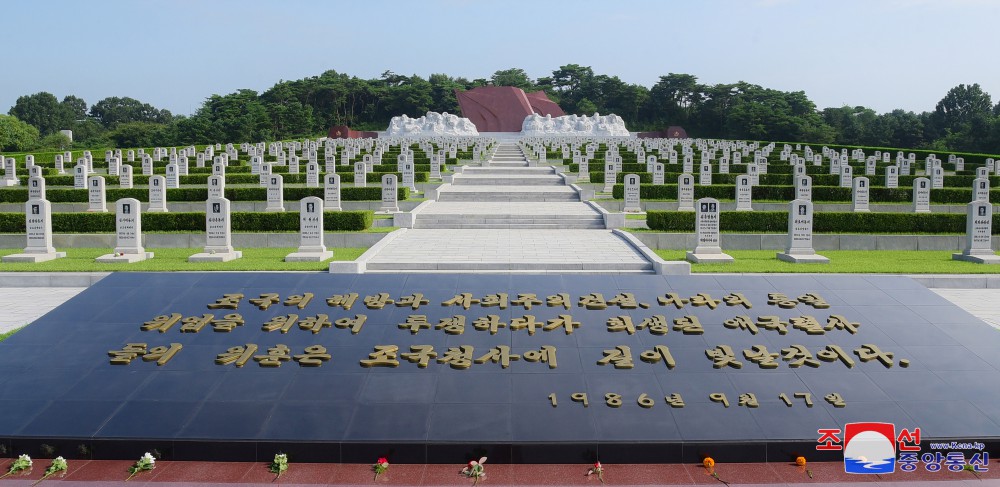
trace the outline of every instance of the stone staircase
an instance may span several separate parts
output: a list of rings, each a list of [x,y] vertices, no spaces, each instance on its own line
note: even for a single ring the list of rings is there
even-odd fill
[[[553,167],[532,167],[519,147],[513,143],[501,143],[490,159],[478,167],[463,166],[450,181],[437,188],[432,201],[423,203],[411,212],[411,226],[392,233],[370,249],[355,262],[331,264],[331,272],[482,272],[679,273],[687,273],[689,268],[674,269],[627,232],[606,229],[605,214],[583,200],[578,189],[566,183]]]

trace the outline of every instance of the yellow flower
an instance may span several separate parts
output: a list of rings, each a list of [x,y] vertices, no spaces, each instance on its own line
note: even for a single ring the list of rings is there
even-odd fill
[[[706,457],[703,461],[703,466],[706,468],[712,468],[715,466],[715,462],[713,458],[709,457]]]

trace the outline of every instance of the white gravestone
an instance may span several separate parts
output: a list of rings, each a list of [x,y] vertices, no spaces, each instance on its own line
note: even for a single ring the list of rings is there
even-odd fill
[[[692,175],[688,174],[682,174],[678,176],[677,188],[678,200],[678,211],[695,211],[694,204],[694,180]]]
[[[269,182],[269,178],[272,174],[272,165],[269,163],[263,163],[259,165],[258,174],[258,182],[259,186],[266,188]]]
[[[885,167],[885,188],[897,188],[898,186],[899,167],[896,165],[890,165]]]
[[[723,157],[719,159],[718,166],[718,172],[721,174],[729,174],[730,170],[730,163],[728,157]]]
[[[211,175],[207,180],[208,198],[223,198],[225,194],[225,176],[221,175]]]
[[[617,175],[617,170],[616,165],[612,162],[605,162],[604,180],[604,184],[603,193],[612,193],[614,184],[616,183]]]
[[[682,168],[682,172],[686,174],[693,173],[693,157],[690,155],[685,155],[683,161]]]
[[[62,155],[56,155],[55,158],[55,167],[57,171],[58,174],[65,174],[64,159]]]
[[[231,236],[231,224],[230,201],[224,198],[211,198],[206,201],[206,244],[204,248],[204,252],[195,254],[189,257],[188,262],[226,262],[243,257],[241,251],[237,251],[232,247]]]
[[[24,262],[37,263],[65,257],[66,252],[57,252],[52,243],[51,204],[46,200],[30,200],[25,203],[26,235],[27,245],[22,253],[4,256],[0,261],[7,263]]]
[[[166,181],[163,175],[154,175],[149,178],[149,190],[148,195],[149,205],[147,211],[150,212],[168,212],[166,201]]]
[[[87,188],[88,186],[88,212],[107,212],[105,180],[103,176],[92,176],[88,178]]]
[[[840,173],[840,177],[839,186],[843,188],[848,188],[852,187],[853,181],[853,168],[849,165],[845,164],[841,166]]]
[[[939,166],[935,166],[931,171],[931,180],[933,189],[940,189],[944,187],[944,172],[943,168]]]
[[[45,179],[41,177],[30,177],[28,181],[28,199],[36,199],[41,200],[46,199],[45,183]]]
[[[359,161],[354,164],[354,187],[367,187],[367,168],[363,161]]]
[[[413,161],[409,159],[401,165],[402,179],[402,185],[408,188],[412,194],[418,194],[419,192],[415,185],[415,166]]]
[[[199,168],[203,168],[205,167],[206,159],[206,155],[200,152],[196,154],[196,167]]]
[[[179,171],[178,167],[176,163],[168,163],[166,167],[166,187],[172,189],[179,188]]]
[[[116,245],[112,254],[106,254],[94,259],[100,263],[133,263],[153,258],[154,254],[146,251],[142,245],[140,202],[136,199],[130,198],[122,198],[115,203],[116,211]]]
[[[226,165],[220,161],[213,163],[212,168],[212,175],[225,176],[226,172]]]
[[[300,170],[300,162],[298,157],[291,157],[288,161],[288,174],[299,174]]]
[[[88,172],[85,164],[79,164],[74,167],[74,189],[83,189],[87,187],[86,183]]]
[[[376,213],[385,214],[391,214],[399,212],[398,203],[398,190],[396,174],[386,174],[382,176],[381,187],[381,209]]]
[[[285,256],[285,262],[321,262],[332,258],[334,252],[327,250],[324,241],[324,201],[317,197],[311,196],[302,199],[300,203],[300,245],[296,251]],[[319,166],[314,161],[308,164]]]
[[[589,181],[589,161],[585,158],[581,158],[579,163],[578,168],[579,173],[578,180],[583,181]]]
[[[990,172],[989,168],[985,167],[979,167],[977,168],[976,169],[976,177],[979,178],[988,178],[990,173]]]
[[[118,176],[120,173],[120,169],[121,165],[118,158],[114,157],[110,157],[108,161],[108,174],[112,176]]]
[[[3,158],[3,165],[4,175],[0,182],[0,187],[15,186],[19,184],[19,180],[16,175],[16,160],[13,158]]]
[[[710,198],[702,198],[697,201],[696,208],[696,246],[694,250],[686,253],[685,259],[690,262],[699,263],[728,263],[734,260],[731,256],[722,252],[720,233],[720,205],[717,199]]]
[[[653,170],[653,185],[663,185],[665,181],[665,169],[663,163],[655,163]]]
[[[147,155],[143,155],[141,163],[141,171],[142,175],[149,176],[153,174],[153,160]]]
[[[785,253],[777,253],[776,257],[780,260],[792,263],[828,263],[829,259],[814,252],[813,245],[813,206],[810,201],[800,200],[793,200],[789,206],[787,245]]]
[[[750,183],[750,177],[747,175],[738,175],[735,188],[737,205],[736,208],[737,211],[752,211],[752,187]]]
[[[962,252],[953,254],[953,259],[984,264],[1000,264],[1000,256],[996,255],[992,248],[992,206],[989,202],[979,201],[972,201],[967,206],[966,244]]]
[[[657,160],[656,156],[651,155],[647,157],[645,162],[646,166],[646,172],[648,173],[652,173],[654,172],[655,164],[657,164]]]
[[[964,171],[964,158],[958,156],[955,160],[955,171]]]
[[[930,207],[930,182],[926,177],[914,178],[912,196],[913,200],[913,211],[916,213],[927,213],[931,212]]]
[[[974,194],[973,201],[978,201],[989,202],[990,187],[989,178],[976,178],[974,181]]]
[[[33,165],[29,168],[28,172],[28,176],[31,177],[43,177],[43,170],[41,166]]]
[[[803,175],[795,177],[795,199],[811,201],[812,189],[812,184],[811,177],[807,175]]]
[[[273,174],[269,176],[268,183],[266,190],[267,200],[266,212],[285,212],[283,196],[283,177],[279,174]]]
[[[133,167],[127,164],[123,164],[121,168],[119,174],[119,187],[125,189],[133,189]]]
[[[319,168],[318,163],[314,162],[309,162],[306,166],[306,187],[313,188],[319,187]]]
[[[705,163],[700,166],[699,185],[704,186],[712,186],[712,165]]]
[[[430,174],[430,178],[437,179],[441,179],[441,156],[435,155],[431,155],[431,164],[430,168],[431,170]]]
[[[324,175],[324,209],[331,210],[341,211],[341,193],[340,189],[341,185],[340,176],[335,173],[329,173]]]
[[[187,157],[179,157],[177,162],[178,174],[180,176],[185,176],[189,174],[189,161]]]
[[[629,174],[624,177],[624,197],[625,203],[623,211],[629,213],[641,213],[642,211],[640,200],[640,179],[638,175],[634,174]]]
[[[865,171],[865,175],[871,176],[876,174],[876,158],[870,158],[866,160]]]
[[[901,163],[899,171],[899,175],[903,176],[907,176],[911,175],[911,168],[912,160],[908,159],[904,159]]]
[[[746,173],[750,179],[750,184],[753,186],[758,186],[759,182],[760,168],[756,163],[748,163],[746,166]]]
[[[856,177],[854,179],[852,191],[852,212],[869,212],[870,190],[869,181],[867,177]]]

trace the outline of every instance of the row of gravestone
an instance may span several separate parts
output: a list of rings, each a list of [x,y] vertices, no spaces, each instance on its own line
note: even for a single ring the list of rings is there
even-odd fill
[[[149,177],[148,212],[168,212],[166,192],[169,186],[165,176],[156,175]],[[107,212],[107,196],[104,176],[90,176],[85,183],[88,190],[88,212]],[[267,205],[264,211],[271,212],[285,211],[283,176],[276,174],[267,177],[266,184]],[[324,175],[324,197],[320,200],[326,210],[341,211],[341,187],[340,176],[335,173]],[[384,174],[381,181],[382,204],[380,211],[388,213],[398,212],[398,187],[396,174]],[[43,177],[33,176],[28,179],[28,200],[46,200],[46,185]],[[224,173],[210,176],[207,182],[208,198],[223,198],[226,186]]]
[[[912,209],[914,213],[930,213],[930,195],[932,184],[929,179],[921,177],[913,180]],[[624,212],[642,212],[640,193],[640,177],[634,173],[624,176]],[[852,182],[852,212],[870,212],[870,190],[868,177],[855,177]],[[694,211],[694,177],[688,174],[683,174],[678,177],[677,189],[678,211]],[[737,177],[735,188],[736,211],[752,211],[752,181],[749,175],[742,175]],[[795,196],[797,200],[812,201],[812,178],[806,174],[795,178]],[[976,178],[973,185],[973,200],[988,202],[990,191],[989,179],[984,178]]]
[[[711,163],[704,163],[699,167],[698,184],[704,186],[712,185],[713,174],[730,174],[730,167],[727,161],[721,160],[715,172]],[[604,162],[604,192],[610,192],[623,166],[620,158],[614,158]],[[884,168],[884,188],[898,188],[899,176],[909,176],[911,172],[909,166],[902,167],[891,165]],[[646,165],[646,172],[652,174],[653,184],[662,186],[666,174],[665,165],[656,161],[655,156],[649,156]],[[852,187],[854,179],[853,166],[843,165],[830,172],[839,176],[839,187]],[[944,189],[945,175],[943,168],[939,166],[932,166],[926,174],[930,176],[931,188],[936,189]],[[760,174],[767,174],[766,166],[758,163],[747,163],[746,172],[753,186],[759,185]],[[589,163],[581,160],[578,164],[579,180],[590,179]],[[804,164],[794,164],[792,172],[793,177],[807,176],[807,169]],[[990,170],[986,167],[981,167],[977,169],[977,178],[989,178]],[[693,174],[693,168],[686,165],[681,168],[682,174]],[[865,172],[865,177],[876,175],[873,167]]]
[[[408,157],[405,153],[400,155],[398,165],[401,171],[404,186],[416,192],[415,181],[415,167],[411,153]],[[367,174],[373,172],[377,164],[366,155],[365,160],[354,163],[354,187],[367,187]],[[119,165],[115,164],[109,168],[109,175],[119,177],[120,188],[133,188],[133,167],[128,164]],[[188,174],[185,165],[170,162],[166,167],[166,188],[180,188],[180,177]],[[81,189],[89,187],[86,182],[89,175],[95,172],[82,158],[73,169],[74,188]],[[267,187],[272,171],[272,164],[261,162],[257,156],[252,156],[251,173],[259,176],[259,184]],[[306,187],[318,187],[320,177],[319,164],[310,161],[306,166]],[[12,158],[8,158],[5,164],[4,178],[5,186],[14,186],[20,184]],[[224,175],[228,165],[226,158],[220,157],[212,164],[212,175]],[[430,179],[441,179],[441,158],[434,156],[431,161]],[[29,177],[44,177],[41,166],[33,165],[28,167]],[[143,163],[142,175],[154,177],[151,164]],[[335,167],[327,165],[326,174],[336,173]],[[299,174],[298,166],[290,167],[289,174]]]
[[[813,247],[813,205],[810,200],[796,199],[789,203],[788,226],[785,252],[776,253],[777,259],[792,263],[827,263],[829,259],[816,253]],[[1000,256],[996,255],[992,248],[992,205],[985,201],[973,201],[967,204],[967,219],[965,243],[962,252],[953,254],[953,259],[977,263],[1000,264]],[[719,262],[733,262],[733,258],[723,252],[721,247],[720,218],[721,208],[718,200],[711,198],[702,198],[697,201],[696,214],[696,248],[686,254],[686,259],[694,263]]]
[[[95,261],[103,263],[132,263],[142,261],[153,257],[153,253],[146,251],[142,244],[141,203],[134,198],[122,198],[115,203],[116,225],[116,245],[112,253],[98,257]],[[57,251],[52,244],[52,221],[51,204],[47,200],[32,198],[25,203],[26,232],[27,244],[23,252],[2,257],[2,262],[43,262],[63,257],[66,253]],[[223,197],[210,197],[206,202],[206,244],[203,251],[189,257],[189,262],[226,262],[242,257],[242,253],[233,248],[232,241],[230,201]],[[333,256],[324,244],[324,199],[312,196],[301,199],[300,208],[300,244],[297,251],[286,256],[285,261],[325,261]]]

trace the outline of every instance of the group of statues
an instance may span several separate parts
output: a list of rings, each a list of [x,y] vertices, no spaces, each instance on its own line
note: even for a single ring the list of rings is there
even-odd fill
[[[446,113],[429,112],[415,120],[405,115],[393,117],[390,122],[386,135],[391,136],[478,136],[479,134],[474,124],[469,119]]]
[[[528,115],[523,122],[521,135],[569,135],[592,136],[621,136],[626,137],[630,135],[622,118],[614,114],[602,116],[597,112],[592,116],[567,115],[553,118],[549,115],[543,116],[536,114]]]

